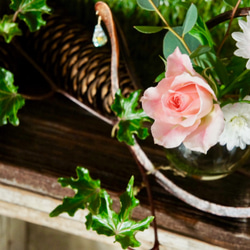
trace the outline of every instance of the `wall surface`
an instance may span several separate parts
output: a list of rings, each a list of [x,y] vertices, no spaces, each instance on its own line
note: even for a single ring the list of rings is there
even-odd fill
[[[91,250],[89,249],[98,250],[114,250],[121,249],[114,246],[112,246],[101,243],[66,233],[46,227],[37,225],[16,219],[0,216],[0,250],[43,250],[48,249],[59,250]]]

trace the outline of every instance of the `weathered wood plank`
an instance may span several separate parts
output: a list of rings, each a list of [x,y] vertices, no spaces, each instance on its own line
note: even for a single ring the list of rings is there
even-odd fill
[[[18,220],[14,220],[8,217],[0,216],[0,249],[3,250],[27,250],[26,233],[26,223],[23,221]]]
[[[45,101],[33,102],[27,102],[26,106],[20,111],[20,127],[15,127],[8,125],[0,128],[0,182],[54,198],[61,198],[65,194],[56,182],[57,178],[61,176],[75,176],[75,166],[80,165],[89,169],[92,177],[101,179],[103,187],[107,188],[113,193],[123,191],[131,175],[135,175],[136,185],[140,185],[141,181],[140,173],[127,148],[122,144],[110,137],[111,127],[86,113],[74,104],[60,96],[56,96]],[[190,207],[169,194],[158,185],[153,178],[149,178],[152,186],[159,225],[162,229],[174,232],[219,246],[231,249],[247,249],[250,244],[249,230],[250,226],[249,220],[223,218],[207,214]],[[170,171],[166,173],[173,181],[187,190],[200,197],[226,205],[243,206],[249,206],[250,185],[248,175],[238,172],[222,180],[210,182],[201,182],[171,175]],[[142,146],[156,165],[165,164],[164,154],[159,147],[153,145],[149,140]],[[135,212],[134,216],[138,219],[145,216],[149,213],[147,209],[148,205],[145,189],[139,195],[143,208],[142,210]]]
[[[74,217],[70,217],[66,214],[62,214],[61,216],[53,218],[48,218],[48,213],[56,206],[60,203],[60,201],[40,194],[0,184],[0,192],[2,195],[0,199],[0,214],[4,214],[6,216],[14,217],[28,222],[37,224],[59,230],[68,233],[84,237],[85,239],[94,240],[109,246],[109,249],[121,249],[118,243],[113,244],[114,238],[96,234],[95,232],[86,230],[84,224],[85,216],[87,215],[87,211],[78,211]],[[159,230],[159,237],[161,244],[161,250],[174,249],[180,249],[184,250],[193,249],[202,249],[206,250],[215,249],[223,249],[209,244],[164,230]],[[138,240],[142,243],[140,250],[147,250],[151,248],[153,244],[153,229],[151,228],[137,235]],[[34,244],[36,234],[31,232],[27,232],[29,241],[24,244],[23,240],[19,243],[27,247],[22,249],[34,249],[35,243]],[[46,248],[46,242],[48,245],[48,239],[44,238],[36,238],[36,242],[45,243],[41,249]],[[8,233],[7,239],[12,239],[11,243],[14,247],[18,243],[15,239],[15,234],[12,233],[11,238]],[[1,248],[1,250],[22,250],[21,245],[20,248]],[[24,227],[26,225],[20,221],[18,225],[17,223],[15,229],[19,229],[19,225]],[[70,243],[70,239],[67,239],[68,245],[74,246],[74,243]],[[143,212],[143,208],[139,206],[138,213]],[[13,232],[12,227],[8,228],[7,232]],[[51,248],[54,249],[52,245],[56,243],[56,238],[55,242],[51,244]],[[59,249],[57,244],[55,249]],[[63,247],[62,249],[72,249]],[[94,249],[94,247],[90,248],[85,249]],[[9,218],[8,222],[12,222]],[[64,242],[63,238],[60,242]],[[53,236],[49,235],[50,239]]]

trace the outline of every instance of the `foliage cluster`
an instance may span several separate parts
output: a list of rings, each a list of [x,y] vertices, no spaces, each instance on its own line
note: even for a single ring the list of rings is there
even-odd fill
[[[141,245],[135,237],[135,236],[138,231],[143,231],[148,228],[154,218],[150,216],[138,222],[131,220],[131,214],[133,209],[139,205],[139,200],[135,199],[133,186],[134,182],[134,177],[132,176],[128,184],[125,192],[120,197],[120,210],[117,214],[112,208],[113,201],[105,189],[102,189],[99,180],[94,180],[91,178],[87,169],[80,167],[76,168],[78,179],[70,178],[60,178],[59,181],[63,187],[71,187],[76,193],[74,197],[65,197],[62,204],[55,208],[50,214],[51,217],[57,216],[66,211],[70,216],[74,216],[75,212],[79,209],[88,209],[89,213],[86,217],[86,228],[96,231],[97,233],[115,237],[115,241],[120,243],[123,249],[130,247],[138,247]]]

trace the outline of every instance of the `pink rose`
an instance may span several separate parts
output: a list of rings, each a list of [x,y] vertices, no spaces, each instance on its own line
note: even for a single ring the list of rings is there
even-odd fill
[[[217,143],[220,135],[224,127],[224,121],[223,114],[218,104],[214,104],[216,97],[214,92],[204,78],[193,69],[191,61],[188,55],[182,54],[177,46],[174,52],[167,58],[167,70],[164,79],[160,81],[156,87],[151,87],[146,90],[141,100],[143,109],[149,117],[153,118],[154,122],[151,129],[155,143],[163,146],[166,148],[172,148],[177,147],[182,143],[191,150],[206,153],[208,149]]]

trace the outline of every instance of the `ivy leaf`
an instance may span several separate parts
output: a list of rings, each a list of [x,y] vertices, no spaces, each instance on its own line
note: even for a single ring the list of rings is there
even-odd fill
[[[17,35],[22,35],[22,31],[19,29],[18,24],[12,21],[12,19],[13,15],[4,15],[2,20],[0,22],[0,35],[4,37],[5,41],[5,42],[10,43],[13,37]]]
[[[74,216],[75,212],[79,209],[84,209],[86,206],[90,212],[96,214],[98,211],[100,204],[100,196],[103,191],[100,187],[100,180],[93,180],[90,176],[88,170],[82,167],[77,167],[76,171],[78,178],[76,179],[72,178],[59,178],[59,183],[64,187],[68,186],[73,189],[76,193],[74,197],[65,197],[62,204],[56,207],[50,214],[51,217],[55,217],[64,212],[67,212],[70,216]]]
[[[38,30],[42,26],[46,24],[46,20],[43,20],[42,15],[46,13],[48,13],[52,10],[46,5],[46,0],[11,0],[10,8],[18,13],[18,17],[26,23],[30,30],[30,31],[34,31]]]
[[[125,193],[123,193],[120,197],[121,208],[119,213],[114,212],[111,207],[112,207],[112,201],[110,197],[106,192],[102,192],[103,196],[101,200],[101,205],[99,209],[99,214],[95,215],[89,214],[85,217],[87,218],[86,225],[87,229],[91,228],[99,234],[104,234],[108,236],[115,236],[115,240],[120,243],[123,249],[130,247],[139,247],[140,244],[135,237],[135,234],[139,231],[143,231],[148,228],[154,217],[150,216],[138,222],[131,220],[131,213],[134,208],[138,206],[139,202],[134,196],[133,189],[134,179],[133,175],[129,182]]]
[[[140,32],[145,34],[149,34],[156,33],[164,29],[164,27],[156,26],[134,26],[134,28]]]
[[[137,0],[138,5],[143,9],[150,11],[154,11],[154,9],[151,3],[147,0]],[[154,6],[158,7],[160,3],[160,0],[152,0],[152,2],[156,5]]]
[[[138,90],[130,94],[128,98],[123,97],[119,89],[115,96],[115,100],[111,107],[112,110],[116,113],[119,118],[121,118],[118,124],[117,138],[120,142],[124,142],[130,145],[135,145],[135,140],[133,135],[136,134],[140,139],[144,139],[149,135],[148,128],[143,126],[143,122],[150,121],[143,109],[137,107],[140,105],[138,103],[141,91],[142,90]]]
[[[14,78],[13,74],[9,71],[5,69],[0,67],[0,126],[7,124],[8,120],[12,125],[18,126],[16,125],[19,125],[19,120],[17,116],[17,113],[20,108],[25,104],[25,99],[19,94],[17,92],[18,87],[14,86]]]
[[[183,31],[182,35],[184,35],[190,31],[194,26],[197,20],[198,16],[198,12],[196,6],[193,4],[192,3],[188,10],[183,24]]]

